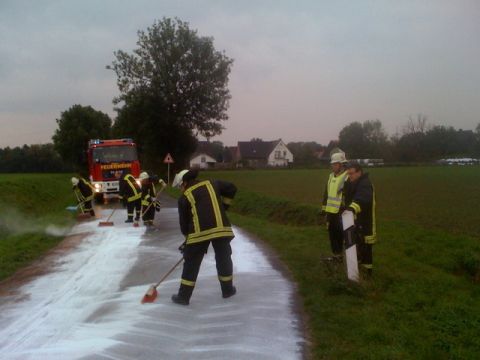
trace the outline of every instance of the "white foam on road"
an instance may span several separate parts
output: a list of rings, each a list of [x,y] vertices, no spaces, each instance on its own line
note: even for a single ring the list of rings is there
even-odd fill
[[[117,296],[118,286],[136,260],[136,254],[141,238],[142,230],[137,228],[99,227],[97,221],[81,224],[73,228],[73,233],[90,233],[73,252],[59,260],[58,267],[54,272],[40,277],[21,289],[21,293],[28,296],[26,300],[5,306],[1,309],[0,324],[0,359],[54,359],[72,359],[78,355],[81,356],[108,346],[104,339],[100,342],[90,337],[87,343],[81,341],[85,336],[85,330],[92,326],[84,323],[88,318],[103,302],[108,301]],[[103,329],[108,338],[108,329]],[[111,335],[117,331],[110,331]]]
[[[177,359],[300,359],[303,339],[298,328],[297,318],[292,311],[292,286],[278,271],[274,270],[262,252],[240,229],[235,229],[236,238],[232,241],[235,283],[240,292],[231,299],[222,300],[216,273],[214,256],[211,248],[204,260],[190,306],[184,307],[172,304],[169,296],[177,291],[181,272],[180,268],[158,288],[159,298],[155,304],[140,305],[139,301],[148,287],[148,283],[119,290],[122,281],[132,268],[142,252],[148,251],[150,262],[163,260],[173,264],[179,255],[175,247],[140,245],[143,229],[124,225],[118,213],[115,218],[115,227],[98,227],[96,222],[79,225],[72,230],[76,233],[91,232],[73,252],[62,259],[57,271],[37,279],[21,290],[30,297],[25,301],[0,307],[0,359],[18,360],[39,359]],[[176,209],[165,209],[161,213],[176,222]],[[168,234],[159,230],[157,237],[170,236],[179,238],[177,230]]]

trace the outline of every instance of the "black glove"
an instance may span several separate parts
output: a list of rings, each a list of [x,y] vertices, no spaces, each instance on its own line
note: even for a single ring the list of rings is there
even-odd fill
[[[161,208],[161,204],[157,201],[154,203],[155,211],[158,212],[159,212]]]
[[[180,246],[178,249],[181,253],[182,254],[184,254],[185,249],[186,245],[186,241],[184,241]]]

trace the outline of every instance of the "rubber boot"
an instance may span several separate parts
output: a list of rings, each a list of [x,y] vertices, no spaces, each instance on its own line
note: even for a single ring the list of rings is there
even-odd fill
[[[133,223],[133,217],[129,216],[127,219],[126,221],[125,219],[125,223]]]
[[[191,296],[193,292],[194,287],[192,286],[188,286],[181,284],[179,289],[178,294],[176,294],[172,295],[172,302],[173,302],[180,305],[189,305],[189,301]]]
[[[222,297],[224,298],[228,298],[236,294],[236,287],[233,286],[232,281],[225,281],[227,282],[222,281],[220,282],[222,291]]]

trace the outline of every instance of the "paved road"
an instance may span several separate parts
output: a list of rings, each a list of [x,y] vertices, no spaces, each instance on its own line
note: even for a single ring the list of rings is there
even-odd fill
[[[293,288],[287,279],[274,269],[264,254],[246,233],[235,227],[236,238],[232,242],[234,254],[234,281],[238,291],[237,296],[223,300],[217,278],[212,248],[204,260],[190,306],[184,307],[171,303],[170,296],[177,291],[181,270],[180,266],[166,282],[159,287],[159,297],[154,304],[141,305],[140,300],[150,284],[156,282],[180,257],[177,248],[182,241],[178,226],[178,217],[174,202],[165,197],[165,206],[157,216],[156,231],[148,232],[142,227],[136,228],[124,223],[125,210],[119,208],[113,215],[114,227],[98,227],[98,221],[83,222],[72,229],[72,234],[85,234],[79,245],[54,261],[53,271],[39,277],[24,285],[16,295],[2,299],[0,307],[0,359],[230,359],[301,359],[304,346],[301,325],[293,309]],[[101,216],[106,218],[111,210],[103,209]]]

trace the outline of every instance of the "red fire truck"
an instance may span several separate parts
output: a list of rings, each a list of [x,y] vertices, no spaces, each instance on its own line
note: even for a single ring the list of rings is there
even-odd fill
[[[89,140],[87,154],[90,178],[90,180],[95,189],[97,200],[101,200],[105,194],[114,194],[119,192],[119,180],[129,173],[138,179],[140,172],[140,164],[137,154],[136,145],[132,139],[118,139],[106,140],[94,139],[96,140]]]

